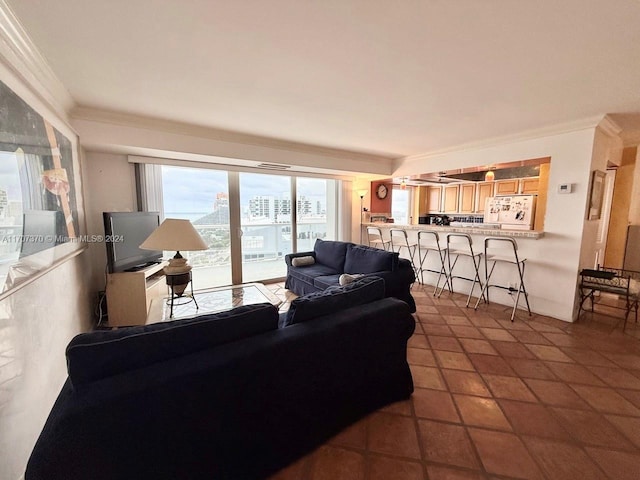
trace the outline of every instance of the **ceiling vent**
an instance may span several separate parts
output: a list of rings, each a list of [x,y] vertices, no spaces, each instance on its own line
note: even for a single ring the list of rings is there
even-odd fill
[[[287,165],[276,164],[268,163],[261,163],[257,165],[256,164],[256,168],[260,168],[270,170],[281,170],[279,171],[287,170],[291,168],[291,166]]]

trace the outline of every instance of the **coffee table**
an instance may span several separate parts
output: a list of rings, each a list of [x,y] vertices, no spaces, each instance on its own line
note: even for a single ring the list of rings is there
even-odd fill
[[[173,308],[173,317],[170,318],[170,300],[167,296],[152,299],[146,324],[189,318],[199,315],[224,311],[240,306],[262,303],[270,303],[277,307],[283,302],[261,283],[248,283],[246,284],[236,285],[193,291],[197,304],[187,295],[183,300],[176,298]]]

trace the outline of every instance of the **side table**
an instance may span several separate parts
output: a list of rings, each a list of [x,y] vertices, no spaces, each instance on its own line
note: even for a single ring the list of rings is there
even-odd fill
[[[185,298],[184,291],[189,284],[190,286],[190,294],[187,301],[175,304],[180,305],[193,301],[195,304],[197,310],[199,308],[194,296],[193,291],[192,272],[188,270],[188,272],[176,274],[166,274],[166,282],[171,291],[171,296],[167,303],[170,304],[170,318],[173,318],[173,309],[175,300]]]

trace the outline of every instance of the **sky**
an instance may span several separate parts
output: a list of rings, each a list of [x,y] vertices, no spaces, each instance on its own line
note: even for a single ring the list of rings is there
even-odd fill
[[[164,208],[166,213],[207,213],[212,211],[217,193],[228,193],[227,178],[227,172],[219,170],[168,166],[162,166]],[[248,206],[249,200],[258,195],[272,195],[276,197],[280,197],[290,192],[289,177],[278,175],[240,173],[240,194],[241,206]],[[317,200],[321,200],[324,206],[326,202],[326,180],[313,178],[298,178],[298,196],[303,195],[312,201],[314,206]]]
[[[18,168],[18,164],[16,154],[13,152],[0,151],[0,189],[7,191],[9,201],[22,201],[21,189]]]

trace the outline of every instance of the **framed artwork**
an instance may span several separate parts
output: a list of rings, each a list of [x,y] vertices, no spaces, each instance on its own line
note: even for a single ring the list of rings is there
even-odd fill
[[[588,220],[599,220],[601,217],[601,213],[603,201],[605,179],[606,173],[604,172],[596,170],[592,173],[591,186],[589,200],[589,207],[587,217]]]
[[[69,128],[66,134],[61,132],[49,119],[45,118],[2,81],[0,84],[0,300],[21,286],[45,273],[50,269],[82,250],[85,246],[80,170],[78,159],[78,141]]]

